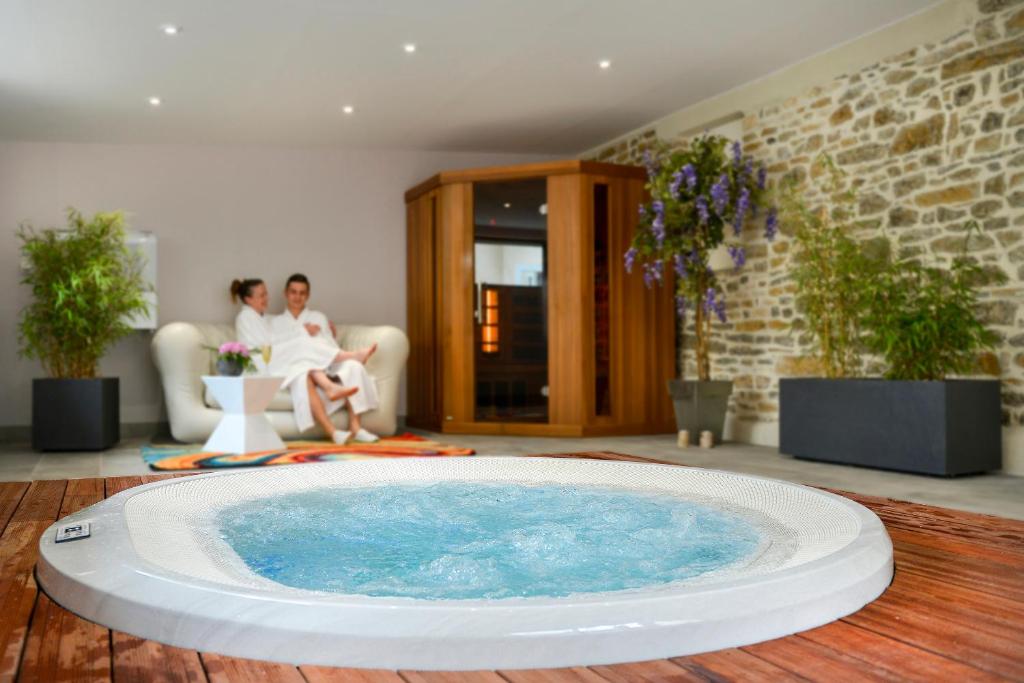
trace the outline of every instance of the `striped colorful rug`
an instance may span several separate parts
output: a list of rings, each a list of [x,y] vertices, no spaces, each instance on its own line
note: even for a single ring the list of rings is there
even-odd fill
[[[469,456],[476,452],[471,449],[443,445],[420,436],[408,433],[392,437],[386,437],[373,444],[350,444],[339,446],[329,442],[303,441],[287,442],[285,450],[259,452],[240,454],[197,452],[195,446],[142,446],[142,457],[152,470],[163,471],[173,471],[264,466],[353,460],[380,457]]]

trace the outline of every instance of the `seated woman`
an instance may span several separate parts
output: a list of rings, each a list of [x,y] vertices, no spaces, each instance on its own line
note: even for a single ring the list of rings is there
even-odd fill
[[[269,349],[269,360],[265,361],[261,354],[253,354],[257,370],[262,374],[277,375],[285,377],[283,385],[291,392],[297,427],[300,432],[312,427],[315,420],[336,443],[343,444],[349,439],[350,432],[336,430],[328,415],[342,408],[348,397],[358,392],[358,387],[344,387],[332,381],[327,374],[343,361],[337,347],[312,337],[296,337],[280,340],[274,340],[270,322],[265,316],[268,302],[266,285],[259,279],[233,280],[231,287],[232,301],[242,300],[243,305],[236,319],[236,333],[238,340],[252,349]]]

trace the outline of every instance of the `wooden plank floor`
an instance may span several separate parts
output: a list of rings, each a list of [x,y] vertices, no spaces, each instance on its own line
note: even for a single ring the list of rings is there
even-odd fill
[[[65,611],[37,589],[34,577],[38,538],[53,521],[129,487],[175,475],[0,483],[0,680],[43,681],[85,681],[248,682],[252,681],[430,683],[491,681],[521,683],[570,682],[813,680],[818,681],[983,681],[1024,680],[1024,522],[837,491],[875,511],[884,522],[895,545],[896,574],[892,585],[879,599],[854,614],[823,627],[755,645],[687,657],[617,665],[545,670],[459,672],[380,671],[284,665],[180,649],[101,627]],[[649,461],[643,458],[608,453],[557,454],[562,457]]]

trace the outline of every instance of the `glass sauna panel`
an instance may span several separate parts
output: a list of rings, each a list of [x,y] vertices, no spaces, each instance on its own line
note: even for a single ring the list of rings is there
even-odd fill
[[[599,416],[608,416],[612,415],[610,383],[610,340],[609,287],[610,270],[609,259],[610,255],[609,234],[608,186],[604,184],[595,184],[593,188],[594,268],[594,311],[595,395],[595,414]]]
[[[548,386],[546,255],[547,233],[546,178],[517,181],[474,184],[475,344],[475,419],[479,421],[548,422]]]

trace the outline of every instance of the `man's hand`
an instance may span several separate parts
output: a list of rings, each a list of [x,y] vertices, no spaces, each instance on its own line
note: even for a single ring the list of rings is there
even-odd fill
[[[310,323],[305,323],[304,326],[307,331],[309,335],[314,337],[318,335],[321,329],[318,325]]]

